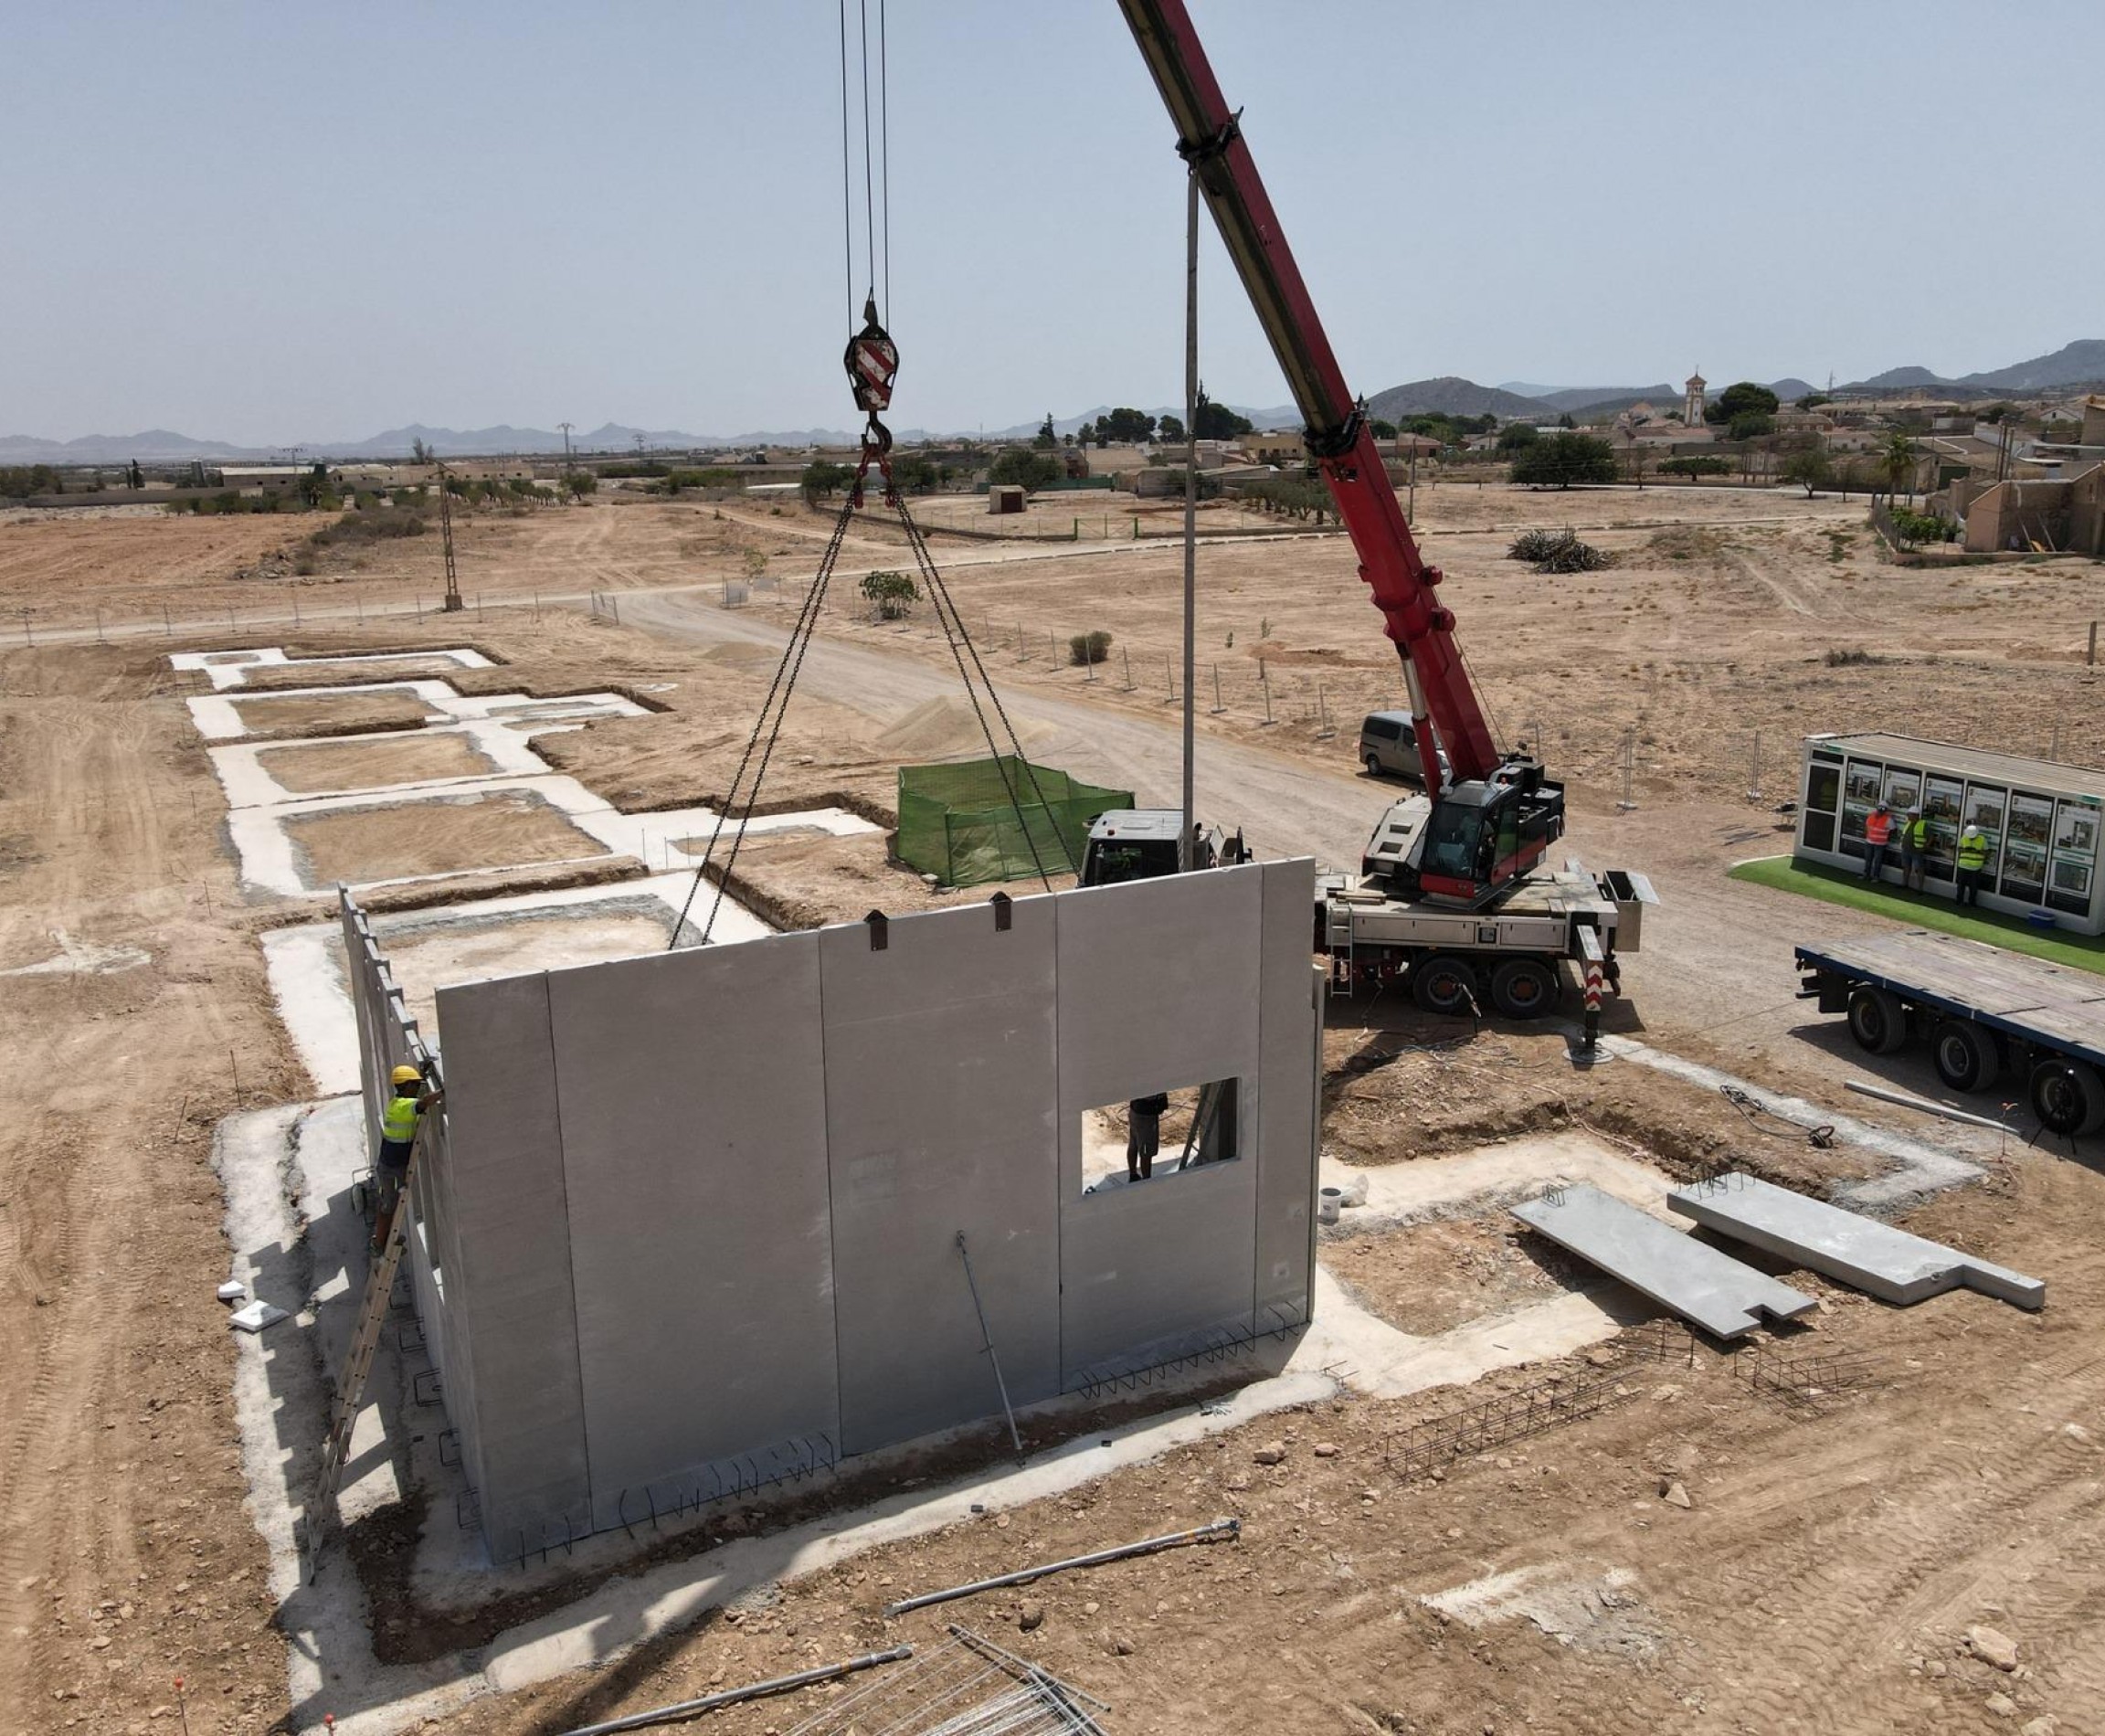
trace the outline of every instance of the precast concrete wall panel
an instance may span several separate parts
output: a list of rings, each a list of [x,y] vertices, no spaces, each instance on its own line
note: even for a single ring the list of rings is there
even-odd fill
[[[1263,1092],[1256,1117],[1255,1304],[1259,1328],[1303,1323],[1309,1318],[1313,1284],[1317,1123],[1323,997],[1323,974],[1310,961],[1315,893],[1313,863],[1304,860],[1264,864],[1259,1058]]]
[[[843,1451],[860,1453],[999,1411],[1000,1396],[956,1239],[962,1231],[1010,1398],[1018,1405],[1053,1396],[1060,1391],[1055,899],[1043,896],[1014,902],[1005,932],[989,906],[969,907],[892,920],[880,951],[863,924],[828,929],[820,935],[827,1146],[830,1152]]]
[[[638,1498],[647,1487],[671,1494],[710,1465],[806,1438],[839,1439],[825,1110],[826,1080],[820,1021],[819,936],[809,932],[550,973],[549,979],[586,1421],[596,1514],[603,1526],[649,1506]]]
[[[437,1008],[445,1034],[450,1133],[446,1154],[460,1249],[448,1311],[460,1322],[455,1347],[471,1363],[476,1427],[457,1416],[492,1552],[541,1545],[546,1529],[583,1519],[589,1507],[589,1481],[563,1157],[558,1131],[555,1064],[546,977],[528,976],[439,990]]]
[[[1264,1123],[1259,1041],[1264,868],[1253,865],[1069,895],[1059,902],[1059,1058],[1063,1382],[1071,1386],[1112,1362],[1193,1341],[1213,1328],[1248,1329],[1254,1309],[1256,1163],[1249,1154]],[[1172,1174],[1167,1153],[1148,1183],[1083,1194],[1082,1118],[1085,1111],[1152,1093],[1230,1078],[1238,1081],[1241,1159]]]

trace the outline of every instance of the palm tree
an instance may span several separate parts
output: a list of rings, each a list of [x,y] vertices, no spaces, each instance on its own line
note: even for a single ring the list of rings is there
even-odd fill
[[[1903,482],[1907,482],[1911,499],[1916,457],[1916,447],[1906,433],[1897,429],[1889,435],[1881,450],[1881,458],[1888,478],[1889,504],[1897,497]]]

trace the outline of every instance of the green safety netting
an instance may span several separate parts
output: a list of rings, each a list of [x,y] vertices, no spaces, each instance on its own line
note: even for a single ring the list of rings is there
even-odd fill
[[[1040,862],[1048,875],[1079,869],[1091,819],[1105,810],[1132,807],[1133,792],[1093,787],[1053,768],[1028,766],[1017,757],[899,768],[897,856],[909,866],[951,885],[972,885],[1035,876]]]

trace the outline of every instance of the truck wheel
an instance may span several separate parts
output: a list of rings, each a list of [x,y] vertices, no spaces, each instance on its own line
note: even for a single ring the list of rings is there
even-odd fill
[[[1366,771],[1370,778],[1380,778],[1382,774],[1381,763],[1377,756],[1370,754],[1366,757],[1364,761]]]
[[[1556,976],[1549,966],[1536,958],[1521,958],[1505,960],[1497,966],[1491,977],[1490,989],[1493,1004],[1501,1014],[1515,1019],[1533,1019],[1551,1011],[1559,996]]]
[[[1940,1022],[1931,1037],[1931,1060],[1941,1081],[1952,1089],[1964,1093],[1983,1091],[1994,1086],[2002,1072],[2001,1057],[1994,1035],[1973,1021],[1949,1019]]]
[[[2105,1082],[2088,1063],[2052,1056],[2040,1062],[2031,1074],[2029,1095],[2033,1112],[2048,1130],[2066,1136],[2089,1135],[2105,1127]]]
[[[1417,962],[1411,973],[1411,990],[1415,1005],[1429,1012],[1451,1015],[1468,1014],[1477,1003],[1477,983],[1474,967],[1465,959],[1451,955],[1435,955]]]
[[[1888,990],[1872,985],[1859,985],[1850,995],[1847,1015],[1851,1033],[1861,1048],[1880,1055],[1893,1053],[1904,1044],[1907,1033],[1906,1015],[1897,997]]]

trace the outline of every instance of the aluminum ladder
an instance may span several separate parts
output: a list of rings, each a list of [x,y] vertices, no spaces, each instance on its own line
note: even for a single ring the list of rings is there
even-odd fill
[[[387,1242],[370,1267],[353,1338],[335,1386],[331,1425],[312,1493],[305,1507],[305,1543],[312,1578],[323,1544],[341,1521],[337,1500],[343,1469],[348,1460],[356,1421],[406,1247],[409,1216],[409,1183],[421,1141],[421,1125],[392,1218]]]

